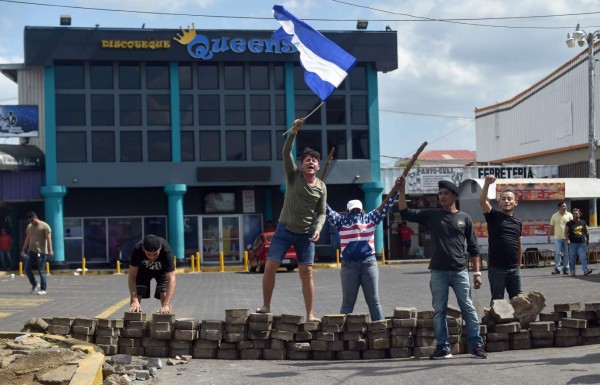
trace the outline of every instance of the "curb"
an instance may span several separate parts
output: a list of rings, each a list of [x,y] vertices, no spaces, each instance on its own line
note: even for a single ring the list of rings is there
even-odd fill
[[[59,345],[66,345],[72,350],[76,349],[85,351],[89,349],[88,355],[79,363],[78,367],[69,384],[72,385],[100,385],[103,381],[103,377],[102,370],[105,358],[103,354],[96,345],[87,342],[61,336],[38,333],[12,332],[0,332],[0,338],[13,339],[22,335],[29,334]]]

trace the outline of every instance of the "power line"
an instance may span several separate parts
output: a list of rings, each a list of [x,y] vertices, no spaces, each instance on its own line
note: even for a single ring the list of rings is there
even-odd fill
[[[441,118],[455,119],[460,120],[469,120],[471,121],[475,119],[471,117],[456,116],[439,114],[425,113],[414,112],[402,111],[383,109],[378,110],[381,112],[395,113],[400,114],[411,115],[428,117]]]
[[[533,16],[486,18],[470,18],[440,19],[423,17],[364,6],[338,0],[332,0],[336,2],[356,7],[368,9],[380,12],[410,17],[410,19],[382,19],[370,20],[374,22],[440,22],[481,27],[513,29],[572,29],[572,26],[519,26],[497,25],[480,23],[466,22],[469,21],[500,20],[545,18],[600,14],[600,12],[574,13],[569,14],[537,15]],[[25,5],[72,9],[90,11],[115,12],[138,14],[143,14],[169,16],[181,16],[205,18],[240,19],[245,20],[272,20],[272,17],[220,15],[169,12],[147,11],[93,7],[42,3],[14,0],[0,0],[0,2]],[[303,20],[311,21],[334,22],[355,22],[357,19],[336,19],[314,18],[303,18]],[[596,28],[599,26],[584,26],[581,28]]]

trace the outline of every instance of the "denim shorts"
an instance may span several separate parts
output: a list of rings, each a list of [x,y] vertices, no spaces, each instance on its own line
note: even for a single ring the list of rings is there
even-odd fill
[[[277,226],[274,237],[272,239],[267,259],[280,263],[285,255],[289,248],[294,245],[299,265],[314,265],[315,246],[314,243],[310,241],[312,234],[308,233],[295,233],[286,229],[286,225],[280,222]]]

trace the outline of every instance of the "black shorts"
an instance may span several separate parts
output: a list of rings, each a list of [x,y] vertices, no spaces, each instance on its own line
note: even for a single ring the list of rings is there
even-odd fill
[[[150,283],[153,278],[156,280],[156,287],[155,291],[154,298],[160,299],[160,293],[167,293],[168,282],[166,273],[158,271],[156,272],[150,271],[146,269],[139,268],[136,278],[136,294],[142,298],[150,298]]]

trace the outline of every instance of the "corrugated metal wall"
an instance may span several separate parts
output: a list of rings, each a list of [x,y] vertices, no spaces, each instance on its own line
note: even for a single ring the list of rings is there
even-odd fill
[[[478,162],[492,162],[504,159],[588,144],[588,67],[587,54],[583,52],[574,59],[529,89],[506,102],[476,110],[476,145]],[[598,75],[595,79],[596,123],[598,119],[600,108],[598,98],[599,85]],[[596,126],[596,133],[600,131]],[[599,56],[596,50],[595,57]]]
[[[39,138],[30,138],[29,143],[34,145],[41,149],[45,153],[45,136],[44,116],[45,112],[44,105],[44,93],[43,68],[35,68],[23,70],[19,70],[18,75],[19,83],[18,92],[19,104],[24,105],[38,105],[39,127]]]

